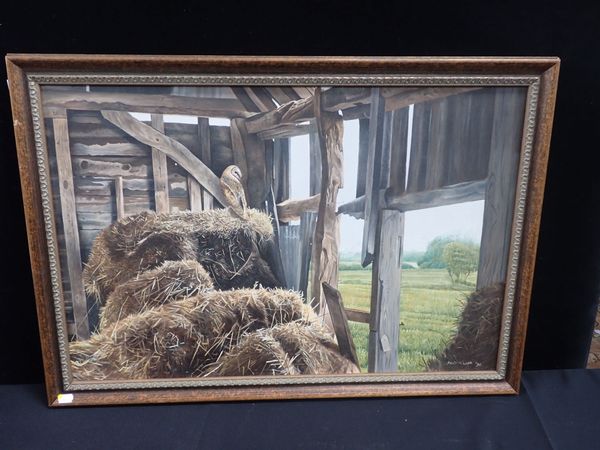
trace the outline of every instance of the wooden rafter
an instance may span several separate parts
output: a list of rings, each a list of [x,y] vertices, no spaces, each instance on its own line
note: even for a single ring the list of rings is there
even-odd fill
[[[169,157],[179,164],[203,186],[216,199],[223,205],[227,204],[222,192],[219,179],[215,174],[186,147],[179,142],[157,131],[152,127],[137,120],[128,113],[119,111],[102,111],[102,116],[114,125],[126,132],[126,133],[144,144],[151,146],[163,152]]]
[[[278,217],[280,222],[287,222],[299,220],[302,213],[309,212],[317,212],[319,208],[320,198],[320,193],[307,198],[295,200],[289,199],[277,204]]]
[[[210,117],[246,117],[251,115],[237,99],[196,98],[183,96],[152,94],[137,94],[97,92],[63,92],[49,91],[43,93],[43,105],[45,117],[51,117],[65,110],[90,110],[101,111],[105,110],[142,112],[158,114],[177,114]]]

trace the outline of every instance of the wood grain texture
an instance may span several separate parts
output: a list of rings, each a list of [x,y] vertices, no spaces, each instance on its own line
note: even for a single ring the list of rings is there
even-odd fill
[[[77,338],[82,340],[90,337],[87,302],[82,277],[82,265],[75,197],[73,183],[73,174],[70,150],[67,119],[57,117],[53,121],[54,136],[58,174],[63,227],[66,245],[67,267],[70,284],[73,309]]]
[[[308,292],[310,272],[310,265],[313,251],[315,227],[318,213],[306,212],[301,214],[300,221],[301,258],[299,270],[300,274],[299,283],[299,290],[305,299],[309,299],[309,292]]]
[[[337,194],[343,178],[343,155],[342,151],[343,133],[343,120],[338,114],[326,112],[321,109],[321,91],[319,87],[315,95],[315,112],[321,155],[321,189],[319,209],[315,229],[312,262],[313,269],[311,294],[315,300],[316,309],[323,317],[326,325],[331,327],[327,306],[322,294],[322,284],[326,282],[332,286],[337,288],[339,261],[339,221],[336,211]]]
[[[280,222],[287,222],[299,220],[303,212],[318,212],[320,201],[320,194],[317,194],[304,199],[289,199],[277,204],[278,217]]]
[[[362,242],[361,263],[364,268],[373,261],[375,249],[375,237],[378,217],[379,215],[379,194],[381,170],[381,165],[383,149],[385,101],[381,95],[379,88],[372,88],[371,99],[371,108],[369,126],[369,137],[368,154],[366,170],[365,200],[363,238]]]
[[[234,99],[210,99],[206,98],[201,101],[197,98],[171,95],[114,93],[100,92],[61,92],[49,91],[44,93],[44,115],[51,118],[58,111],[66,109],[72,110],[97,111],[105,110],[142,112],[156,114],[179,114],[211,117],[243,117],[249,114],[240,102]]]
[[[200,149],[200,157],[202,162],[208,167],[212,167],[211,133],[211,131],[208,118],[198,118],[198,137]],[[214,208],[213,198],[207,190],[202,188],[196,180],[193,180],[193,189],[197,195],[199,188],[201,192],[201,203],[196,198],[193,203],[191,199],[192,194],[190,190],[190,205],[193,205],[192,211],[197,210],[199,206],[204,210],[209,210]]]
[[[404,230],[404,214],[397,211],[384,209],[380,213],[377,234],[377,256],[374,262],[372,274],[369,337],[369,353],[368,364],[369,372],[392,372],[398,370],[398,343],[400,316],[400,305],[401,263],[402,245]]]
[[[222,204],[226,204],[220,187],[219,180],[213,172],[197,158],[184,146],[178,142],[157,131],[151,127],[140,122],[127,113],[116,111],[102,111],[102,115],[112,123],[133,137],[144,143],[160,150],[183,167],[187,171]]]
[[[166,213],[170,212],[169,202],[168,181],[167,159],[166,154],[157,148],[152,147],[152,167],[154,188],[155,210],[158,213]],[[164,135],[164,123],[162,115],[158,114],[151,114],[151,127]]]
[[[360,310],[351,308],[345,308],[346,314],[348,318],[349,321],[357,322],[362,323],[366,323],[366,324],[370,323],[370,313],[365,311]]]
[[[117,221],[125,217],[125,203],[123,191],[123,178],[119,176],[115,178],[115,193],[116,209]]]
[[[338,290],[327,283],[322,283],[322,289],[326,300],[338,346],[341,354],[352,362],[358,367],[359,365],[359,360],[357,356],[356,350],[351,331],[348,324],[348,318],[344,306],[341,294]]]
[[[509,252],[511,245],[510,238],[517,181],[518,164],[521,145],[526,95],[524,88],[506,88],[497,91],[494,109],[494,125],[492,135],[488,174],[486,186],[482,235],[477,280],[477,288],[482,288],[505,280],[507,273]]]

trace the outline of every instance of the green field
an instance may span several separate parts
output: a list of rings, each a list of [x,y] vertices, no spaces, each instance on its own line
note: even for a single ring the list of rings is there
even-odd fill
[[[474,290],[476,274],[472,274],[465,285],[453,285],[445,269],[415,269],[402,271],[400,311],[398,363],[398,370],[404,372],[419,372],[425,370],[425,362],[441,351],[452,336],[456,329],[456,323],[467,295]],[[345,307],[368,311],[370,306],[371,270],[359,269],[357,265],[347,261],[341,261],[339,276],[339,288],[342,294]],[[368,324],[350,322],[350,326],[362,370],[366,372],[368,349]]]

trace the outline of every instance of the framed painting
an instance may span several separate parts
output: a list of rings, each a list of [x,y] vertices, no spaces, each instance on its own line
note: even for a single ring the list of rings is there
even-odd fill
[[[518,390],[559,66],[558,58],[424,58],[10,55],[6,57],[49,402],[51,406],[105,404],[344,397],[486,394],[515,394]]]

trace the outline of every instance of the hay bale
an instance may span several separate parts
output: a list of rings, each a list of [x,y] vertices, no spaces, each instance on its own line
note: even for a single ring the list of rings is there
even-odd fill
[[[442,353],[436,358],[427,363],[428,370],[437,371],[486,370],[495,370],[499,342],[503,300],[504,294],[504,283],[499,283],[475,291],[466,299],[466,303],[460,317],[457,332]]]
[[[246,219],[235,217],[226,209],[214,209],[195,213],[187,212],[160,214],[146,212],[122,219],[103,230],[95,240],[89,259],[83,271],[83,277],[86,290],[100,305],[104,304],[112,291],[121,284],[143,272],[157,267],[165,261],[197,260],[207,271],[218,289],[229,289],[259,285],[266,287],[280,287],[267,262],[261,257],[260,246],[263,241],[272,239],[273,233],[270,219],[267,215],[256,210],[248,210]]]
[[[204,371],[203,376],[285,375],[309,375],[359,373],[358,367],[349,360],[340,354],[339,349],[332,337],[317,323],[296,322],[280,324],[272,328],[262,329],[245,336],[238,345],[230,350]]]
[[[74,379],[79,380],[131,379],[164,378],[198,376],[212,363],[238,343],[244,334],[279,324],[301,320],[312,321],[314,317],[297,293],[279,289],[242,289],[238,290],[201,292],[195,296],[156,307],[139,314],[130,315],[108,327],[88,340],[70,343],[71,366]]]
[[[192,296],[199,292],[213,289],[213,285],[210,277],[206,271],[197,261],[185,260],[181,261],[167,261],[157,268],[142,273],[115,288],[109,295],[105,306],[101,309],[99,330],[103,330],[108,326],[132,314],[140,313],[151,308],[183,298]]]

